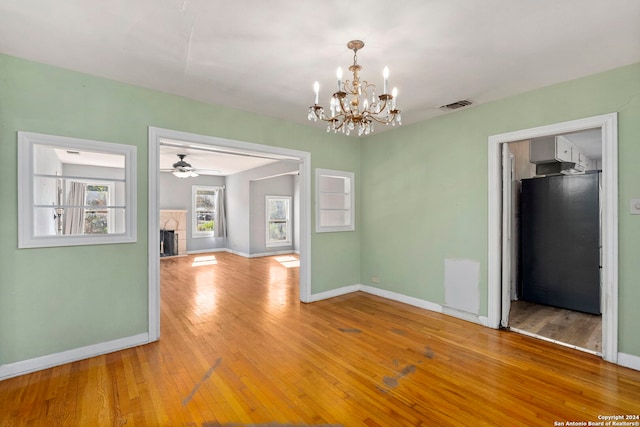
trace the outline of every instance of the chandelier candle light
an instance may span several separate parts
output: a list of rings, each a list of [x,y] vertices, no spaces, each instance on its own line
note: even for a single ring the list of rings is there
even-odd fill
[[[319,119],[328,122],[327,132],[333,130],[335,134],[339,131],[348,135],[353,131],[357,131],[358,135],[367,135],[374,131],[374,122],[392,126],[401,125],[401,115],[396,106],[397,96],[397,90],[394,86],[391,94],[388,93],[388,85],[389,69],[385,67],[383,73],[383,93],[376,98],[375,93],[375,85],[359,79],[359,73],[362,68],[357,62],[357,51],[364,47],[364,42],[359,40],[353,40],[346,44],[348,48],[354,52],[353,65],[349,66],[349,70],[353,73],[353,80],[342,80],[342,68],[337,68],[337,91],[332,95],[330,103],[330,116],[326,117],[322,106],[318,105],[319,97],[319,84],[316,80],[313,86],[315,97],[315,104],[309,107],[308,119],[315,121]]]

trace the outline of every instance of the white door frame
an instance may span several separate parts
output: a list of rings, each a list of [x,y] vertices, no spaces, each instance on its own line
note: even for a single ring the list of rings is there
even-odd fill
[[[149,127],[148,132],[148,273],[148,317],[149,341],[157,341],[160,336],[160,277],[159,231],[159,164],[160,142],[164,139],[184,141],[198,145],[206,145],[277,156],[284,156],[300,160],[300,220],[300,267],[299,282],[300,290],[299,294],[301,302],[311,302],[311,296],[311,154],[307,152],[215,137],[154,127]]]
[[[513,240],[512,229],[513,231],[513,217],[514,213],[512,208],[513,202],[513,172],[514,168],[513,163],[513,154],[511,153],[507,144],[501,144],[502,152],[502,247],[502,277],[501,326],[506,327],[511,304],[512,294],[511,290],[512,286],[513,263],[512,262]],[[507,293],[506,289],[510,290]]]
[[[501,319],[502,288],[501,283],[502,238],[501,234],[502,226],[502,144],[517,141],[601,127],[602,137],[602,171],[603,194],[602,207],[603,211],[602,224],[602,268],[601,272],[602,294],[602,357],[606,360],[617,364],[618,356],[618,161],[617,112],[592,117],[490,136],[488,140],[488,327],[499,328]]]

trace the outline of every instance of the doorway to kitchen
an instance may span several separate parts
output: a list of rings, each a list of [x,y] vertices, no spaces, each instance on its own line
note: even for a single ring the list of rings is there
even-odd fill
[[[596,128],[577,132],[503,144],[503,190],[503,233],[511,237],[505,243],[505,250],[510,250],[509,265],[510,310],[501,321],[502,326],[516,332],[548,340],[594,354],[601,354],[602,329],[600,295],[600,211],[599,207],[602,160],[601,128]]]
[[[522,143],[518,150],[527,142],[551,139],[555,148],[555,137],[559,135],[574,135],[584,132],[597,133],[601,136],[602,156],[599,164],[588,164],[570,159],[556,158],[557,165],[548,164],[540,168],[533,164],[537,171],[536,175],[556,176],[559,181],[565,176],[582,176],[599,183],[600,191],[596,190],[600,206],[596,210],[596,229],[601,229],[597,236],[601,246],[601,253],[598,253],[595,268],[601,267],[596,284],[596,299],[602,314],[601,331],[601,351],[591,351],[612,362],[617,362],[617,157],[617,115],[614,113],[497,135],[489,137],[489,263],[488,267],[489,289],[489,326],[518,329],[519,332],[527,333],[524,329],[514,328],[513,322],[521,319],[525,311],[536,312],[535,307],[518,307],[518,301],[511,310],[513,298],[527,291],[531,302],[543,306],[548,305],[549,290],[543,287],[522,290],[523,278],[528,279],[535,273],[522,267],[522,251],[517,250],[521,233],[515,231],[521,229],[520,224],[514,224],[514,194],[512,174],[515,158],[508,147],[516,147],[516,143]],[[571,344],[538,334],[545,326],[540,323],[538,332],[528,333],[539,338],[582,349],[587,347]],[[572,320],[564,313],[555,313],[556,319]],[[581,311],[583,308],[567,307],[573,311]],[[593,291],[588,300],[593,301]],[[589,174],[585,173],[587,169],[594,171]],[[536,323],[531,317],[529,324]],[[599,167],[603,172],[597,173]]]

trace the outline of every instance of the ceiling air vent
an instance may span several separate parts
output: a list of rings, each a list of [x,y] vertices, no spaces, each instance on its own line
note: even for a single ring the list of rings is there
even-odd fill
[[[468,100],[461,100],[445,105],[439,107],[439,108],[444,111],[454,110],[468,106],[472,104],[472,102]]]

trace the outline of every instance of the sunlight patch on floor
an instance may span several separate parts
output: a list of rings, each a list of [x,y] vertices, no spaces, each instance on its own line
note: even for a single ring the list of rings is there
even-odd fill
[[[215,256],[201,256],[199,257],[195,257],[193,263],[192,262],[192,267],[196,267],[209,265],[213,265],[217,264],[217,260]]]
[[[280,257],[275,257],[275,260],[279,262],[282,265],[287,268],[298,267],[300,266],[300,260],[293,256],[278,256]]]

